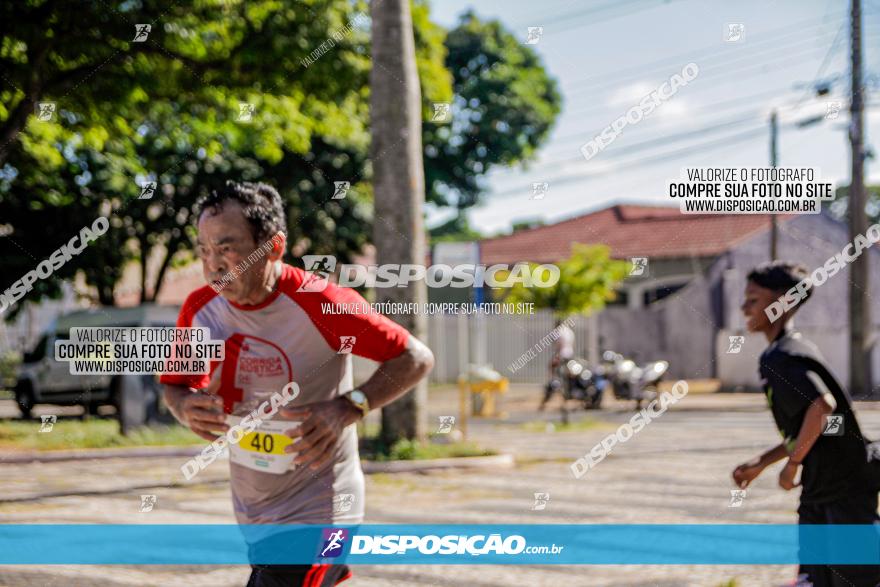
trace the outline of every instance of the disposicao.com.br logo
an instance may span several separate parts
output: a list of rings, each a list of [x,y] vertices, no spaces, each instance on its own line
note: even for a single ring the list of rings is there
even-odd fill
[[[500,534],[478,535],[463,535],[356,535],[352,537],[350,555],[405,555],[409,554],[432,555],[463,555],[467,554],[472,556],[491,555],[560,554],[565,546],[550,545],[528,546],[524,536],[514,534],[504,537]]]
[[[523,287],[547,288],[552,287],[559,281],[561,270],[554,264],[543,264],[531,266],[527,263],[483,265],[466,263],[453,266],[442,264],[426,265],[410,264],[389,264],[377,265],[339,264],[337,269],[336,257],[329,255],[303,255],[304,268],[307,274],[297,291],[322,291],[326,288],[330,275],[338,272],[338,285],[345,287],[391,288],[404,287],[413,282],[424,280],[428,287],[437,288],[447,287],[458,288],[483,287],[508,288],[520,283]]]

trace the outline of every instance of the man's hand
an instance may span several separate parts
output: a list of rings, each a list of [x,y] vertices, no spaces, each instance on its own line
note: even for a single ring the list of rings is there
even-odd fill
[[[789,460],[780,472],[779,479],[779,484],[784,490],[788,491],[800,485],[800,482],[796,483],[795,484],[794,479],[798,471],[800,464]]]
[[[735,468],[732,475],[737,486],[741,489],[747,488],[749,484],[763,472],[764,468],[759,459],[755,459],[755,460],[742,464]]]
[[[173,405],[169,404],[171,411],[183,425],[187,426],[196,434],[202,438],[212,442],[219,437],[211,431],[226,432],[229,427],[226,423],[226,417],[223,411],[223,402],[221,397],[200,391],[194,392],[188,392],[177,395]]]
[[[333,457],[332,452],[340,435],[346,427],[360,418],[360,412],[342,396],[332,400],[310,404],[295,408],[281,408],[280,415],[283,419],[299,421],[300,425],[284,432],[295,441],[283,449],[287,453],[298,452],[293,462],[297,465],[308,463],[309,469],[316,470]]]

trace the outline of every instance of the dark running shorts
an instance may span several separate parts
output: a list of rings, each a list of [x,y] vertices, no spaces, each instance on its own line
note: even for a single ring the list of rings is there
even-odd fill
[[[799,524],[880,524],[880,517],[877,512],[878,504],[878,493],[864,493],[844,496],[830,503],[817,504],[801,503],[799,510]],[[880,566],[864,565],[803,565],[799,566],[799,574],[807,576],[803,584],[815,587],[874,587],[880,583]]]
[[[251,565],[252,571],[246,587],[331,587],[344,581],[352,576],[351,570],[345,565],[315,564],[317,565]]]

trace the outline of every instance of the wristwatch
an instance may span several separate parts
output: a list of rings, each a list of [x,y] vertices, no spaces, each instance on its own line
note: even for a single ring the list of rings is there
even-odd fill
[[[368,414],[369,410],[369,402],[367,397],[360,389],[355,389],[342,395],[346,400],[361,412],[362,418]]]

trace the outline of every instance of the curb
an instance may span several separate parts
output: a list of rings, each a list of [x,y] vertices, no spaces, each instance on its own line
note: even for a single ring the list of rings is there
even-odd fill
[[[431,470],[452,470],[474,468],[512,468],[516,465],[513,454],[499,454],[499,455],[418,460],[408,461],[389,461],[385,462],[367,461],[362,461],[362,467],[365,474],[416,472]]]
[[[0,453],[0,465],[56,462],[82,460],[121,458],[180,457],[189,457],[199,454],[204,445],[180,447],[145,447],[44,451],[10,452]],[[382,473],[415,472],[433,470],[479,468],[511,468],[516,464],[512,453],[487,456],[465,457],[407,461],[395,461],[381,462],[362,460],[362,467],[365,474]]]
[[[0,464],[21,464],[35,462],[56,462],[78,460],[107,459],[116,458],[145,457],[193,456],[200,453],[203,448],[202,445],[195,446],[111,448],[105,449],[82,449],[47,451],[9,451],[0,453]]]

